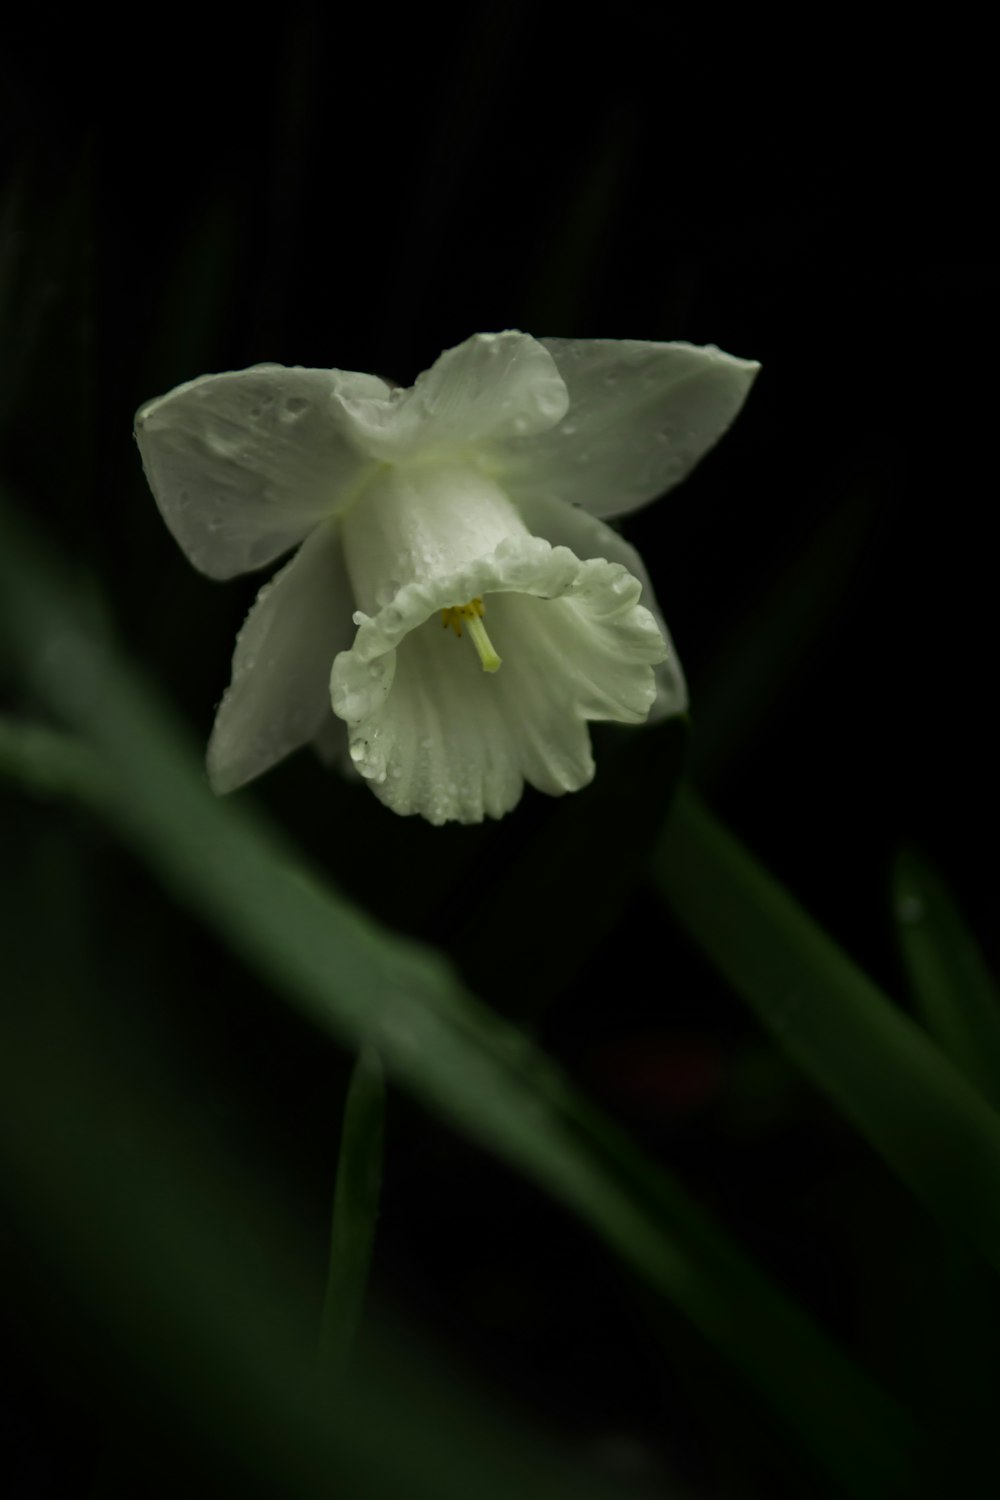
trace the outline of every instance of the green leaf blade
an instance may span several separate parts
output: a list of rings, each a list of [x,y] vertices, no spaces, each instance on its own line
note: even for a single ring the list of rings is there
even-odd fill
[[[969,928],[944,883],[930,865],[913,850],[904,850],[896,857],[893,873],[893,898],[899,944],[918,1010],[927,1028],[949,1056],[995,1107],[1000,1107],[1000,994]]]
[[[321,1374],[326,1382],[339,1382],[349,1365],[361,1322],[374,1241],[381,1186],[385,1114],[385,1081],[379,1055],[369,1047],[361,1051],[348,1085],[334,1199],[329,1268],[320,1335],[319,1358]]]
[[[689,791],[678,796],[654,865],[660,888],[684,927],[746,1001],[777,1043],[849,1119],[911,1191],[947,1226],[969,1239],[995,1268],[1000,1270],[1000,1119],[922,1031],[893,1005]]]

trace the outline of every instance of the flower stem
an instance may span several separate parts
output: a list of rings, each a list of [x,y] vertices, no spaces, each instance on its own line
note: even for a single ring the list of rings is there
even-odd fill
[[[328,1276],[323,1308],[318,1353],[320,1376],[330,1382],[340,1381],[349,1366],[362,1316],[377,1217],[382,1175],[385,1106],[385,1086],[381,1062],[375,1050],[365,1046],[358,1058],[348,1087],[335,1188]]]

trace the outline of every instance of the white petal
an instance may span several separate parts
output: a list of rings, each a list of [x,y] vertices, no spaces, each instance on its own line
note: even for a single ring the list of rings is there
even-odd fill
[[[632,341],[545,339],[570,393],[569,412],[559,425],[536,436],[509,440],[498,457],[501,481],[516,501],[535,494],[557,496],[604,518],[622,514],[651,501],[681,481],[720,438],[739,412],[759,368],[756,362],[738,359],[710,346]]]
[[[365,393],[344,402],[369,453],[388,460],[397,460],[432,451],[457,447],[463,448],[545,431],[563,418],[569,404],[565,385],[550,353],[533,337],[511,330],[494,334],[478,334],[441,354],[433,366],[418,377],[412,389],[395,391],[388,400],[368,399]]]
[[[208,749],[208,771],[215,792],[229,792],[258,775],[321,732],[330,714],[328,682],[331,665],[337,653],[349,645],[354,633],[352,614],[353,602],[345,573],[337,523],[326,523],[312,533],[292,560],[260,592],[237,639],[230,683],[218,710]]]
[[[655,620],[637,601],[641,585],[620,566],[603,560],[581,561],[568,550],[522,534],[510,537],[489,554],[452,573],[407,584],[373,619],[362,615],[355,645],[336,659],[331,677],[333,710],[349,724],[352,758],[382,800],[400,814],[418,813],[435,823],[498,817],[516,804],[525,781],[554,795],[584,786],[594,773],[586,721],[600,719],[636,724],[644,720],[656,694],[652,667],[665,651]],[[496,673],[484,673],[471,643],[442,628],[437,611],[478,597],[486,601],[485,623],[504,663]]]
[[[642,585],[641,601],[652,614],[661,632],[667,653],[665,659],[656,665],[657,697],[647,719],[651,724],[685,712],[688,706],[688,693],[683,671],[668,629],[657,601],[647,569],[638,551],[617,532],[593,515],[556,498],[539,497],[528,500],[522,507],[522,515],[530,531],[553,544],[565,546],[581,559],[602,558],[623,565]]]
[[[353,441],[351,421],[341,402],[345,396],[386,396],[389,387],[375,377],[348,372],[267,365],[236,372],[205,376],[185,384],[142,407],[136,415],[135,432],[148,482],[169,529],[193,564],[211,577],[226,578],[267,564],[299,542],[315,525],[349,499],[370,463]]]

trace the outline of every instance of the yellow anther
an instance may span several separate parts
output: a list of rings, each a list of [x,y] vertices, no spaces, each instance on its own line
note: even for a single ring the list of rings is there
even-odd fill
[[[501,666],[501,659],[496,652],[481,620],[486,610],[482,598],[476,597],[465,604],[441,609],[442,627],[446,628],[450,625],[459,638],[462,634],[463,622],[467,625],[470,637],[477,650],[484,670],[493,673]]]

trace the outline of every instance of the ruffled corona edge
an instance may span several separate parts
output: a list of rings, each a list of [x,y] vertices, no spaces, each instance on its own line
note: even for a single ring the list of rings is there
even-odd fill
[[[447,574],[407,584],[373,617],[358,612],[355,644],[335,658],[330,683],[333,711],[347,724],[351,760],[382,801],[399,814],[420,814],[435,824],[498,818],[515,806],[526,783],[555,796],[585,786],[595,774],[587,722],[601,719],[637,725],[645,720],[656,694],[653,667],[668,654],[653,614],[638,602],[642,584],[621,565],[597,558],[582,562],[571,550],[522,534],[506,539],[491,553]],[[440,611],[478,598],[485,600],[485,623],[504,665],[495,673],[484,673],[472,644],[441,627]]]

